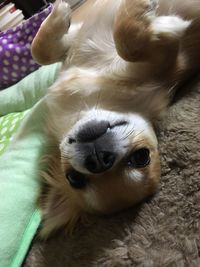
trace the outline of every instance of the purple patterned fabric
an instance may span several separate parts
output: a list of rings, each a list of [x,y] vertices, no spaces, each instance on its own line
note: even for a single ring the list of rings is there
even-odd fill
[[[52,4],[49,4],[45,9],[38,13],[33,16],[18,26],[15,27],[2,32],[0,32],[0,89],[4,89],[9,86],[17,82],[30,73],[34,71],[40,67],[39,65],[34,62],[31,55],[30,48],[32,41],[38,30],[42,22],[52,10]]]

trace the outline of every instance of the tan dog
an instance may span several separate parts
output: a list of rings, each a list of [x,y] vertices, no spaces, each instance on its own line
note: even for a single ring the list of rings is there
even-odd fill
[[[65,2],[58,0],[55,4],[53,11],[43,23],[32,45],[32,54],[36,61],[42,64],[48,64],[59,61],[63,61],[63,66],[59,78],[49,90],[46,100],[49,110],[48,119],[49,123],[48,127],[51,137],[52,144],[55,148],[48,162],[49,169],[43,175],[50,186],[44,202],[44,220],[43,235],[47,236],[53,231],[63,226],[70,230],[84,213],[96,213],[107,214],[132,206],[155,192],[158,186],[160,177],[160,167],[157,141],[152,124],[165,110],[177,86],[200,68],[200,2],[196,0],[170,0],[100,0],[94,1],[93,9],[89,11],[87,20],[81,25],[70,25],[70,8]]]

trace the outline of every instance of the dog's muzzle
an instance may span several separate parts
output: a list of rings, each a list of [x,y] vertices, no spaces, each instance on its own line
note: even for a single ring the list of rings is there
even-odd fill
[[[94,173],[101,173],[107,170],[112,168],[116,160],[115,139],[111,130],[110,124],[108,121],[104,120],[99,121],[95,120],[91,120],[80,127],[80,128],[75,137],[77,150],[80,151],[81,155],[83,159],[82,161],[84,166],[89,172]]]

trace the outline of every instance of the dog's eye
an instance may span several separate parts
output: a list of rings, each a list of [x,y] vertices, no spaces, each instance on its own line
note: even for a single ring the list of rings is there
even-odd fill
[[[66,177],[72,187],[76,189],[80,189],[84,188],[87,184],[88,181],[85,176],[81,173],[74,170],[69,171],[71,172],[66,173]]]
[[[146,148],[142,148],[137,150],[131,155],[130,159],[129,157],[128,165],[135,168],[142,168],[146,166],[150,163],[150,155],[149,155],[150,153],[148,149]]]

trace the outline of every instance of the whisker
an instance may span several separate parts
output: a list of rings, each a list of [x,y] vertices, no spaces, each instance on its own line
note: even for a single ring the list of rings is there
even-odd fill
[[[136,127],[133,126],[132,130],[129,131],[125,137],[120,139],[120,140],[124,140],[128,138],[134,131],[134,128]],[[144,132],[144,130],[141,131],[135,135],[134,134],[134,138],[135,138]]]
[[[98,106],[100,102],[101,92],[101,87],[100,89],[97,97],[97,101],[95,105],[95,110],[99,109],[98,108]]]
[[[82,107],[80,107],[79,111],[77,113],[77,118],[76,122],[80,120],[80,114],[82,110]]]
[[[137,134],[133,137],[135,138],[141,134],[143,134],[141,133],[145,130],[140,131],[138,134]],[[127,138],[133,133],[129,133],[131,134],[127,134],[129,135],[125,138]],[[135,142],[137,142],[136,140]],[[133,131],[132,130],[132,132],[133,132]],[[143,138],[143,140],[144,140],[144,139]],[[134,143],[134,142],[133,141],[133,143]]]
[[[131,150],[133,148],[131,147],[130,146],[130,145],[134,145],[136,149],[138,144],[139,145],[141,142],[145,141],[145,139],[141,139],[136,141],[135,141],[123,147],[125,148],[129,148],[129,146]]]
[[[145,141],[145,139],[142,139],[135,141],[130,144],[134,145],[140,143],[143,141]]]
[[[134,138],[138,136],[144,132],[144,130],[141,131],[137,134],[134,136]]]
[[[119,140],[121,141],[122,139],[122,141],[126,139],[134,132],[135,128],[134,126],[128,131],[130,132],[126,133],[126,135]]]
[[[127,123],[126,127],[124,127],[122,134],[122,138],[120,138],[120,142],[121,140],[125,140],[126,139],[126,135],[124,138],[124,135],[126,131],[129,126]]]
[[[132,130],[130,130],[127,134],[125,139],[126,139],[132,134],[134,134],[132,133],[136,130],[135,129],[133,126]]]

